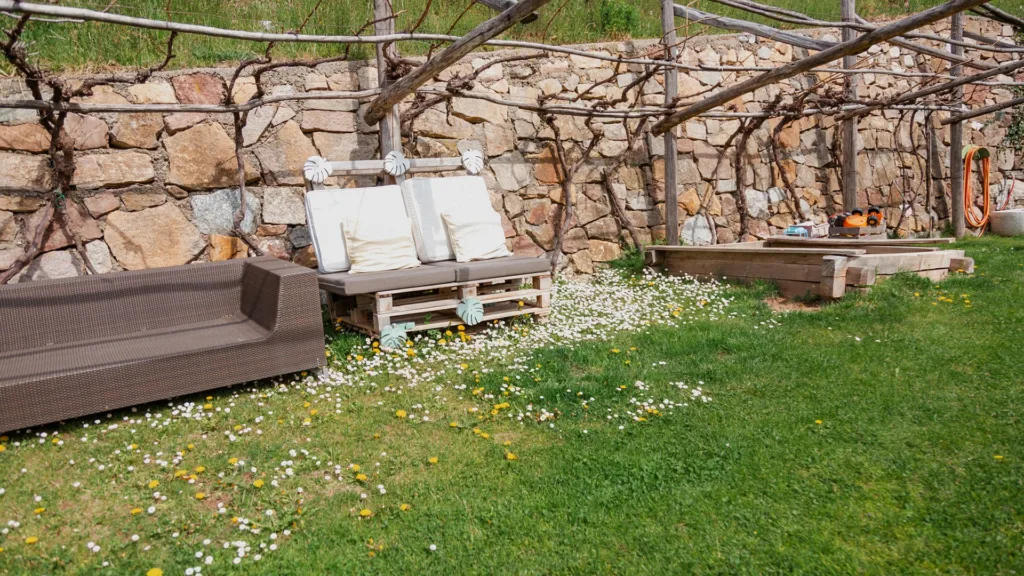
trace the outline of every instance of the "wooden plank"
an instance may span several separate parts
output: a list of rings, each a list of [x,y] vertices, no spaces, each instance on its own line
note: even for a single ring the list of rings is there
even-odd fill
[[[833,300],[841,298],[845,294],[846,278],[848,267],[848,258],[839,256],[826,256],[822,258],[821,278],[819,292],[819,296],[827,300]]]
[[[946,251],[912,254],[880,254],[859,256],[851,260],[850,265],[875,269],[876,275],[889,275],[904,271],[913,271],[943,268],[948,269],[952,255]]]
[[[757,278],[768,280],[774,280],[778,279],[811,282],[820,282],[822,275],[821,263],[807,265],[797,264],[787,264],[741,261],[705,260],[668,260],[666,264],[666,270],[672,274],[711,274],[727,278],[734,277]]]
[[[761,255],[721,253],[715,254],[670,254],[666,256],[665,262],[677,263],[711,261],[743,262],[769,264],[784,264],[820,266],[823,257],[831,254],[767,254]]]
[[[803,298],[812,299],[819,296],[820,285],[819,283],[778,280],[773,282],[778,286],[779,293],[782,297],[791,299],[796,298]]]
[[[888,239],[880,240],[864,239],[801,238],[778,236],[773,236],[766,241],[766,245],[770,247],[796,246],[813,247],[827,247],[831,246],[852,248],[874,246],[908,246],[942,244],[948,244],[956,241],[952,238],[922,238]]]
[[[407,74],[393,84],[385,88],[366,108],[365,119],[368,124],[378,123],[391,108],[395,106],[421,86],[488,40],[500,34],[548,2],[550,0],[519,0],[513,7],[482,23],[456,41],[443,51]],[[980,0],[953,0],[959,2],[976,2]],[[385,2],[388,0],[375,0],[375,2]]]
[[[864,249],[842,247],[834,249],[823,247],[793,248],[784,248],[776,247],[743,249],[739,248],[729,248],[724,246],[706,246],[702,247],[692,246],[657,246],[649,247],[648,250],[666,252],[666,257],[672,254],[748,254],[755,255],[788,254],[831,255],[837,255],[852,256],[867,253]]]
[[[856,140],[858,120],[850,119],[842,122],[842,142],[841,177],[843,210],[851,210],[857,203],[857,147]],[[854,102],[858,101],[858,90],[859,74],[849,74],[845,76],[844,95],[847,101]],[[843,22],[852,22],[856,20],[855,0],[841,0],[841,14]],[[853,41],[857,33],[852,27],[844,27],[841,32],[843,42]],[[843,69],[854,69],[857,64],[857,58],[853,55],[843,56]]]
[[[664,133],[663,137],[664,141],[665,210],[666,240],[668,244],[674,246],[679,244],[678,194],[677,171],[677,140],[675,130],[669,130]],[[662,0],[662,26],[663,34],[662,41],[667,48],[667,59],[674,62],[678,59],[678,49],[676,45],[675,17],[673,9],[673,0]],[[666,67],[664,73],[664,100],[666,109],[673,106],[677,97],[678,87],[678,69],[674,67]]]
[[[652,126],[653,135],[660,135],[686,120],[715,108],[764,86],[770,85],[806,72],[815,67],[823,65],[850,54],[857,54],[876,44],[970,8],[983,4],[987,0],[951,0],[943,4],[917,13],[911,16],[877,28],[848,42],[844,42],[817,53],[784,65],[706,96],[661,120]]]

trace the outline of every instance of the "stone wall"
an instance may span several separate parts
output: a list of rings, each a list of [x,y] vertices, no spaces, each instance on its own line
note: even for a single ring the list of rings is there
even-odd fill
[[[69,115],[67,127],[75,142],[77,168],[69,198],[69,213],[95,269],[105,272],[247,256],[247,246],[229,235],[238,199],[231,116],[177,113]],[[724,243],[768,237],[799,219],[794,208],[820,222],[841,208],[837,165],[832,154],[837,128],[833,118],[810,116],[788,124],[780,133],[781,164],[797,197],[791,197],[770,155],[769,137],[778,120],[770,120],[750,134],[737,171],[734,149],[723,148],[740,125],[739,119],[696,119],[679,126],[678,201],[683,237],[688,243]],[[555,224],[562,211],[562,195],[553,154],[553,132],[535,113],[461,97],[418,116],[404,149],[409,157],[450,156],[469,148],[483,149],[489,161],[484,174],[494,207],[501,212],[509,244],[519,254],[539,254],[552,248]],[[303,209],[301,166],[313,154],[337,160],[378,158],[376,129],[362,122],[358,101],[305,100],[254,109],[243,132],[250,206],[242,226],[268,254],[315,266]],[[627,150],[627,132],[621,121],[607,121],[600,126],[605,136],[575,179],[576,222],[563,243],[570,273],[591,273],[595,264],[616,258],[630,241],[613,214],[601,177],[605,167],[624,152],[629,158],[614,174],[613,187],[644,242],[664,238],[664,160],[660,137]],[[860,119],[860,204],[886,205],[890,224],[901,221],[900,234],[919,234],[941,229],[947,216],[946,200],[924,201],[924,113],[883,112]],[[1,110],[0,115],[0,271],[8,268],[25,251],[49,188],[46,150],[49,138],[30,111]],[[584,57],[559,55],[493,66],[480,75],[473,90],[501,98],[535,100],[542,95],[587,101],[617,99],[642,70]],[[96,88],[86,103],[220,103],[224,97],[229,69],[162,72],[145,84]],[[682,51],[682,61],[693,65],[774,67],[802,56],[798,49],[741,35],[694,38]],[[376,69],[366,62],[341,62],[316,69],[282,69],[265,76],[270,94],[371,88],[376,85]],[[41,257],[21,274],[20,281],[78,275],[84,270],[65,223],[59,219],[47,234]],[[965,140],[995,149],[992,179],[997,196],[1021,161],[1001,146],[1009,118],[1000,114],[966,123]],[[841,83],[821,74],[801,76],[757,91],[729,104],[735,112],[758,112],[777,101],[784,104],[816,82]],[[917,57],[885,44],[871,47],[867,67],[945,72],[945,62]],[[686,97],[751,77],[753,72],[700,71],[680,74],[679,94]],[[861,96],[875,99],[908,91],[920,79],[868,74],[863,77]],[[579,155],[591,135],[582,118],[560,117],[557,124],[570,156]],[[587,46],[611,54],[642,56],[657,53],[654,40]],[[437,87],[509,52],[476,53],[438,78]],[[970,105],[981,106],[1013,97],[1007,88],[978,87],[966,90]],[[665,88],[658,76],[645,83],[641,101],[660,106]],[[969,18],[968,29],[1010,41],[1011,30]],[[14,79],[0,85],[3,98],[29,98],[26,89]],[[236,103],[246,101],[256,90],[252,79],[243,77],[232,97]],[[948,129],[941,129],[939,152],[948,176]],[[374,185],[373,177],[333,179],[339,186]],[[1024,182],[1014,188],[1018,204],[1024,204]],[[741,227],[740,202],[750,217]],[[991,63],[1009,60],[1007,54],[994,54]]]

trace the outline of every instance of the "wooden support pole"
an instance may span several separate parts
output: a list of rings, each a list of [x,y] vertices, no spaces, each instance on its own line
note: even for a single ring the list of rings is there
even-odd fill
[[[966,226],[965,216],[964,185],[964,165],[960,155],[963,145],[963,137],[962,122],[954,122],[950,128],[950,147],[949,151],[951,198],[951,216],[955,238],[960,238],[964,237]],[[950,36],[954,40],[963,40],[963,16],[960,12],[952,16]],[[962,104],[963,99],[963,87],[957,87],[954,96],[955,103]],[[963,55],[963,47],[951,43],[949,47],[952,54]],[[958,77],[962,75],[962,66],[956,65],[951,68],[951,75]]]
[[[401,150],[401,139],[398,107],[395,105],[378,119],[379,129],[379,149],[381,158],[395,150]],[[398,56],[396,44],[383,44],[377,43],[375,47],[378,82],[382,91],[392,84],[389,74],[389,58],[395,60]],[[395,24],[390,0],[374,0],[374,26],[375,34],[380,35],[394,34]],[[387,176],[389,181],[393,180],[392,176]]]
[[[500,34],[551,0],[519,0],[513,7],[476,27],[446,49],[383,90],[381,94],[368,105],[365,115],[366,122],[370,124],[379,122],[391,108],[432,78],[490,39]]]
[[[858,120],[854,118],[844,121],[842,125],[842,142],[841,177],[843,210],[851,210],[856,206],[858,185],[857,178],[857,157],[858,153],[856,141]],[[849,75],[845,78],[844,95],[847,101],[856,102],[858,97],[858,86],[859,78],[855,75]],[[855,0],[841,0],[842,21],[851,22],[856,20]],[[842,42],[852,41],[857,33],[853,28],[842,28]],[[843,68],[851,69],[856,67],[857,59],[854,55],[843,56]]]
[[[859,53],[874,45],[912,30],[950,16],[969,8],[983,4],[987,0],[950,0],[950,1],[901,20],[882,26],[849,42],[843,42],[831,48],[783,66],[722,90],[676,112],[652,126],[652,132],[656,135],[660,135],[684,121],[722,105],[738,97],[757,89],[803,73],[813,68],[827,63],[847,55]]]
[[[664,133],[665,212],[666,240],[669,245],[679,245],[677,166],[677,142],[675,130],[669,130]],[[662,16],[663,42],[666,47],[666,60],[676,61],[678,54],[676,43],[674,4],[672,0],[662,0]],[[668,66],[664,71],[665,108],[672,108],[677,97],[678,87],[678,69]]]

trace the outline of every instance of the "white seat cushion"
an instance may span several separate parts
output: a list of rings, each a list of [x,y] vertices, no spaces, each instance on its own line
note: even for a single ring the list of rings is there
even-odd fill
[[[369,213],[381,213],[393,218],[408,218],[400,188],[396,185],[382,187],[316,190],[307,192],[305,198],[307,221],[318,261],[319,270],[323,273],[340,272],[349,270],[351,266],[341,226],[344,221],[356,218],[365,211]]]
[[[401,185],[402,193],[409,216],[412,222],[412,230],[418,256],[422,262],[434,262],[454,260],[456,256],[444,223],[441,216],[442,213],[476,214],[495,213],[491,205],[489,195],[483,178],[476,176],[460,176],[439,178],[409,178]]]

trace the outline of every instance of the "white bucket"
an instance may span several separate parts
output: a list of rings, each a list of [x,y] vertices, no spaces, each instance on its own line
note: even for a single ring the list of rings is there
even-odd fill
[[[1012,209],[1014,210],[997,211],[993,212],[990,217],[991,227],[992,232],[1001,236],[1017,236],[1024,235],[1024,209]]]

